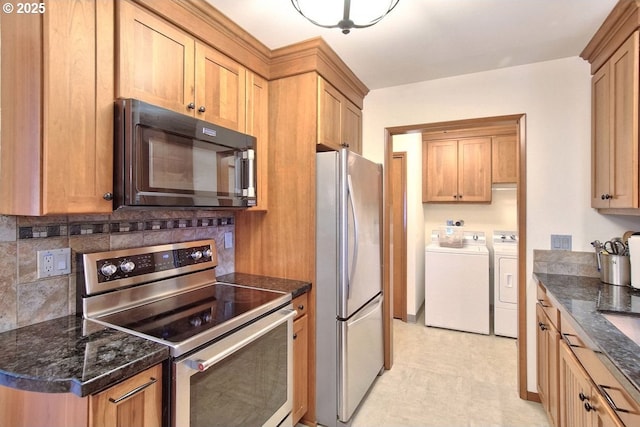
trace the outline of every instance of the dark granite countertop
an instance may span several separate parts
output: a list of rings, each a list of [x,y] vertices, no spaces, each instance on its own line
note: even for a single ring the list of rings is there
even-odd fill
[[[595,350],[598,357],[636,401],[640,402],[640,346],[631,340],[606,319],[599,310],[598,302],[602,310],[621,312],[629,311],[630,307],[624,304],[618,304],[619,301],[631,301],[630,295],[636,292],[631,287],[610,285],[602,283],[599,278],[576,276],[534,273],[534,277],[545,287],[551,300],[568,319],[588,346]]]
[[[311,285],[309,282],[288,279],[284,279],[266,276],[256,275],[236,272],[216,277],[218,281],[246,286],[285,292],[290,292],[294,298],[307,292],[311,289]]]
[[[87,321],[77,316],[67,316],[0,333],[0,385],[28,391],[55,393],[63,393],[70,392],[82,397],[96,392],[114,383],[132,376],[169,358],[169,351],[166,346]],[[93,331],[83,334],[84,324]]]
[[[0,333],[0,385],[23,390],[50,393],[63,393],[70,392],[82,397],[97,392],[169,358],[169,350],[166,346],[84,320],[77,316],[67,316]],[[291,293],[294,298],[310,290],[311,284],[307,282],[239,273],[233,273],[217,277],[217,281]]]

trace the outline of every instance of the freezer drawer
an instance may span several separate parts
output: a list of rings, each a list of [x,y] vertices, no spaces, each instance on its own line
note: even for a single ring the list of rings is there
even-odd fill
[[[382,306],[383,296],[380,294],[366,305],[351,318],[345,321],[338,321],[338,333],[340,346],[339,351],[339,356],[342,363],[339,363],[338,400],[338,417],[341,422],[348,422],[375,379],[383,367],[383,327]]]

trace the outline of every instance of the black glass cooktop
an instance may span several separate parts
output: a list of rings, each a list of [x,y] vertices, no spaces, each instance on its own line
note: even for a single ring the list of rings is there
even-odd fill
[[[273,302],[283,298],[283,293],[222,283],[214,283],[209,286],[185,293],[160,300],[100,318],[100,321],[171,343],[180,343],[202,333],[220,326]]]

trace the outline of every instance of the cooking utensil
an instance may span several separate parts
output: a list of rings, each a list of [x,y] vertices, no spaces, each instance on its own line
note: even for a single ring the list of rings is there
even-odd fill
[[[597,267],[598,271],[601,271],[601,266],[602,268],[600,255],[603,251],[603,247],[602,243],[598,240],[594,240],[596,241],[591,242],[591,244],[595,249],[597,263]]]
[[[616,238],[608,241],[604,242],[603,247],[606,252],[611,255],[625,255],[627,251],[627,247],[621,240]]]

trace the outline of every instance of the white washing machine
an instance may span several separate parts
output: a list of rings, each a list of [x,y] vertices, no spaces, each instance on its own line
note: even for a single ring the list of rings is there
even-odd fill
[[[425,325],[463,331],[485,334],[490,334],[489,255],[484,232],[464,231],[464,244],[462,248],[441,247],[438,242],[438,230],[432,232],[432,240],[425,250]]]
[[[517,313],[518,291],[518,241],[517,232],[511,231],[494,231],[493,236],[494,270],[494,281],[493,285],[494,301],[494,331],[495,335],[517,338]]]

